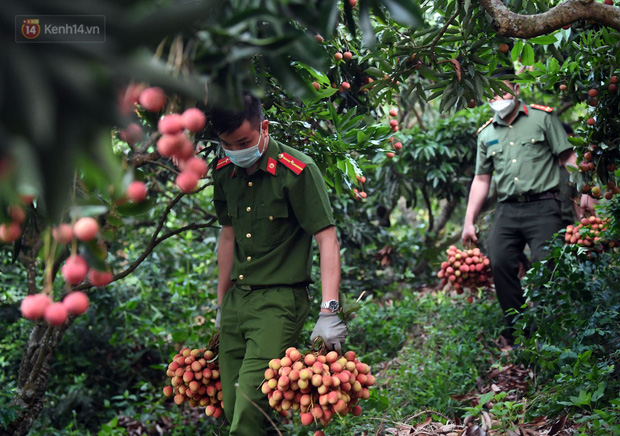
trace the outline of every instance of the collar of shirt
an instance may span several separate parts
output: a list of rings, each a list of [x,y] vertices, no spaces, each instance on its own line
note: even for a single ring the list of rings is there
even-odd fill
[[[269,137],[269,142],[267,148],[259,159],[258,162],[258,166],[256,171],[263,171],[269,174],[272,174],[267,170],[267,166],[270,162],[270,158],[275,161],[278,161],[278,156],[280,152],[280,147],[277,141]],[[232,177],[242,176],[240,177],[248,178],[249,176],[244,168],[235,167]],[[274,176],[278,173],[274,174]]]
[[[518,104],[520,105],[517,113],[511,124],[515,124],[521,113],[526,114],[524,115],[529,116],[529,111],[527,107],[523,102],[519,101]],[[495,115],[493,119],[493,123],[495,124],[495,123],[506,126],[510,125],[503,120]]]

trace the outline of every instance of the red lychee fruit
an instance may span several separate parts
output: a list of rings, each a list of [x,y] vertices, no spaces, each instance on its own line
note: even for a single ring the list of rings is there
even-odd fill
[[[126,196],[128,200],[138,203],[143,201],[147,198],[148,191],[145,183],[140,181],[133,181],[128,187],[126,191]]]
[[[120,139],[130,144],[134,144],[140,141],[142,137],[143,132],[139,124],[135,123],[130,123],[126,128],[121,130],[119,134]]]
[[[73,285],[76,285],[83,281],[88,271],[88,267],[87,263],[82,256],[76,254],[68,258],[65,263],[61,270],[63,276],[67,282]]]
[[[87,309],[89,305],[89,300],[87,296],[84,292],[79,291],[75,291],[66,295],[63,300],[62,303],[65,307],[68,313],[74,315],[80,315],[84,313]]]
[[[174,155],[182,146],[184,142],[185,134],[183,133],[171,134],[173,135],[167,134],[163,135],[158,139],[157,144],[157,150],[159,154],[165,157],[170,157]]]
[[[180,161],[184,161],[191,158],[195,155],[195,149],[194,144],[185,134],[181,134],[181,143],[178,149],[173,153],[173,157],[177,158]]]
[[[165,103],[166,99],[165,93],[161,88],[157,87],[151,87],[143,90],[140,94],[138,101],[146,110],[154,112],[159,112],[163,107]]]
[[[346,60],[350,60],[353,56],[353,54],[349,51],[345,51],[343,54],[343,58]]]
[[[12,222],[16,222],[21,224],[24,221],[26,217],[26,213],[22,207],[18,205],[12,205],[8,207],[8,213],[11,218]]]
[[[20,307],[23,316],[28,319],[32,320],[36,320],[42,318],[47,308],[52,302],[51,298],[47,294],[41,293],[37,293],[39,294],[29,295],[22,300]]]
[[[175,134],[181,132],[184,128],[184,119],[180,114],[176,113],[172,113],[161,118],[158,122],[158,131],[163,134]]]
[[[182,163],[181,167],[182,171],[187,171],[195,173],[199,178],[203,178],[206,174],[208,168],[206,162],[202,159],[198,157],[191,157],[191,158]]]
[[[61,302],[57,302],[49,305],[46,309],[44,315],[45,320],[50,324],[54,326],[59,326],[63,324],[67,320],[68,316],[68,312],[65,306]]]
[[[112,272],[108,271],[99,271],[95,269],[89,269],[87,276],[88,280],[92,285],[100,287],[108,285],[112,280],[113,276]]]
[[[396,117],[398,115],[398,111],[396,109],[392,109],[389,111],[389,115],[393,117]]]
[[[7,243],[15,242],[21,235],[22,231],[20,224],[16,222],[12,222],[10,223],[5,223],[0,225],[0,241]]]
[[[189,193],[193,191],[196,187],[198,183],[199,179],[197,175],[193,172],[189,171],[183,171],[177,176],[176,183],[180,190],[184,193]]]
[[[62,244],[67,244],[71,242],[73,238],[73,229],[71,225],[66,223],[62,223],[57,226],[53,228],[52,233],[53,238],[57,243]]]
[[[206,117],[204,113],[200,109],[196,108],[189,108],[183,112],[182,116],[184,128],[194,133],[202,131],[206,124]]]
[[[94,239],[97,234],[99,230],[99,224],[94,218],[90,217],[82,217],[76,221],[73,227],[73,231],[76,238],[82,241],[89,241]]]

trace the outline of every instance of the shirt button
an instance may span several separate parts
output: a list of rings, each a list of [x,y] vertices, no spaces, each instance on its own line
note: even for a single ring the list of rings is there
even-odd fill
[[[518,161],[515,159],[513,159],[512,162],[515,163]]]
[[[253,182],[249,181],[251,182],[248,182],[248,186],[252,187],[253,186]]]
[[[247,233],[246,236],[246,238],[249,238],[247,239],[251,238],[252,234],[251,236],[251,233]]]
[[[252,211],[251,210],[251,207],[247,207],[246,210],[248,212]]]
[[[512,129],[514,127],[512,125],[508,125],[510,126],[508,127]]]
[[[534,143],[537,141],[535,139],[531,139],[531,142]]]
[[[272,221],[274,220],[274,217],[273,216],[269,216],[269,220]]]
[[[251,256],[247,256],[247,261],[251,261],[252,259],[252,257]]]
[[[496,153],[494,150],[492,153],[493,157]]]
[[[514,142],[510,142],[509,144],[510,146],[514,146]]]
[[[244,278],[244,277],[242,274],[238,276],[239,280],[243,280]]]
[[[518,177],[515,177],[514,180],[517,181],[519,180]]]

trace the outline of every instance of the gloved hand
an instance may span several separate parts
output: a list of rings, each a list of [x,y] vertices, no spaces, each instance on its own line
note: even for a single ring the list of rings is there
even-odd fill
[[[334,350],[340,353],[348,332],[345,322],[341,320],[337,313],[329,313],[319,312],[319,318],[312,332],[311,339],[312,340],[319,336],[323,339],[324,343],[328,350]]]
[[[215,327],[218,331],[220,330],[221,316],[221,312],[220,305],[217,305],[217,310],[215,322]]]

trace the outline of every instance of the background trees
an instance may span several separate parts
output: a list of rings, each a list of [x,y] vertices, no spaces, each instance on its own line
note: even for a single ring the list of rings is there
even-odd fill
[[[309,153],[320,165],[331,193],[346,261],[343,290],[355,298],[365,290],[375,299],[394,291],[394,283],[416,288],[430,279],[444,248],[457,240],[474,159],[475,129],[489,116],[483,102],[504,84],[488,75],[499,66],[513,62],[526,69],[518,76],[527,100],[552,106],[578,131],[573,143],[583,164],[573,177],[579,188],[602,197],[614,190],[619,153],[618,40],[618,7],[599,3],[568,2],[556,7],[548,1],[507,3],[479,2],[445,0],[413,6],[406,0],[314,1],[206,1],[188,4],[164,2],[158,10],[147,2],[92,1],[74,5],[8,1],[1,13],[3,40],[12,42],[15,14],[106,14],[108,40],[104,45],[3,43],[0,143],[0,218],[6,226],[15,221],[7,207],[18,205],[25,213],[20,237],[2,246],[3,350],[3,376],[12,397],[0,409],[9,434],[25,434],[43,410],[46,390],[54,392],[42,417],[56,415],[54,426],[69,426],[69,411],[80,401],[62,388],[68,384],[61,374],[77,374],[70,385],[93,403],[81,403],[86,415],[76,412],[76,423],[89,422],[106,403],[112,417],[114,408],[131,407],[137,382],[148,393],[150,377],[167,358],[171,344],[200,343],[210,326],[214,299],[214,251],[217,231],[210,199],[210,177],[201,180],[199,191],[186,196],[174,184],[180,168],[157,152],[157,120],[163,113],[178,112],[248,88],[262,94],[274,136]],[[87,291],[92,299],[88,316],[56,326],[19,319],[19,301],[44,289],[58,300],[72,288]],[[69,254],[82,253],[91,265],[114,272],[112,284],[96,288],[89,281],[71,287],[57,274]],[[50,236],[51,226],[86,216],[96,217],[102,229],[96,241],[55,247]],[[164,87],[168,99],[162,112],[150,112],[139,106],[119,107],[129,84]],[[208,128],[193,135],[200,156],[210,162],[217,154]],[[126,187],[134,180],[145,181],[150,193],[146,202],[132,203],[124,199]],[[133,121],[144,129],[139,140],[127,144],[119,133]],[[100,380],[88,370],[98,346],[105,357]],[[85,342],[84,361],[74,358]],[[32,204],[23,197],[36,196]]]

